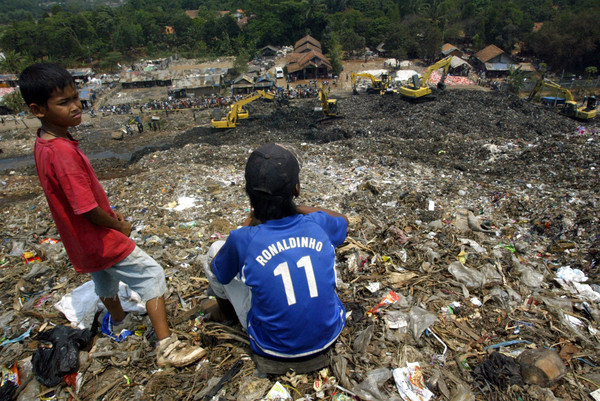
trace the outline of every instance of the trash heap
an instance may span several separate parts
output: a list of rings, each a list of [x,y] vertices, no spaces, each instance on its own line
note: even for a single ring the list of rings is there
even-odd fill
[[[600,315],[598,158],[600,147],[598,120],[583,124],[509,94],[456,90],[442,93],[432,102],[413,104],[393,96],[361,95],[338,99],[339,118],[318,123],[317,99],[294,99],[289,107],[257,101],[251,117],[232,130],[216,132],[202,127],[170,136],[163,150],[141,154],[125,168],[120,160],[93,161],[105,178],[102,182],[114,207],[132,220],[134,241],[164,266],[168,279],[167,308],[171,327],[181,337],[202,345],[208,352],[204,360],[186,368],[158,370],[153,349],[154,336],[147,324],[120,342],[100,333],[103,313],[89,290],[89,277],[73,273],[42,195],[12,201],[3,207],[0,285],[1,356],[7,399],[20,391],[19,400],[59,397],[87,400],[316,400],[577,400],[600,399]],[[201,262],[211,243],[241,224],[250,211],[244,191],[243,167],[250,152],[260,144],[274,141],[291,143],[304,153],[299,204],[318,205],[348,214],[351,222],[346,243],[337,249],[338,291],[348,313],[347,324],[334,348],[329,369],[311,373],[261,377],[250,359],[248,341],[240,326],[209,322],[200,304],[209,296]],[[71,336],[70,357],[47,363],[46,371],[35,368],[43,351]],[[37,178],[25,169],[1,177],[9,197],[28,180],[35,186]],[[123,297],[137,307],[135,295],[125,289]],[[63,376],[62,382],[48,381],[43,375]],[[82,138],[94,133],[81,130]]]

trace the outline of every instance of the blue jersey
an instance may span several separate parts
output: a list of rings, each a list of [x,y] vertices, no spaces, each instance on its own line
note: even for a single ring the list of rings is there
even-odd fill
[[[213,271],[220,283],[227,284],[238,275],[251,289],[251,307],[248,313],[247,324],[252,349],[257,354],[288,358],[295,358],[314,354],[327,348],[336,340],[345,324],[345,308],[336,294],[335,261],[335,248],[343,243],[346,237],[347,225],[345,218],[331,216],[323,212],[317,212],[305,215],[295,215],[250,227],[243,227],[233,231],[213,261]]]

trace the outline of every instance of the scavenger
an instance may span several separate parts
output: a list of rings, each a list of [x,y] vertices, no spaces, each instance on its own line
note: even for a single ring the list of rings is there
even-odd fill
[[[347,234],[348,218],[341,213],[317,207],[295,205],[294,200],[300,193],[299,172],[301,167],[296,153],[279,144],[270,143],[251,152],[245,168],[246,190],[252,211],[241,228],[231,231],[226,241],[217,241],[210,248],[205,269],[211,289],[215,295],[222,314],[233,309],[242,326],[248,333],[254,360],[260,373],[276,374],[285,373],[291,366],[297,372],[319,369],[319,357],[324,356],[337,339],[345,325],[345,309],[336,292],[335,248],[344,242]]]
[[[72,75],[58,64],[41,63],[29,66],[21,73],[19,83],[22,96],[31,111],[42,123],[37,132],[34,152],[36,169],[51,212],[64,246],[76,272],[90,274],[95,286],[95,290],[112,317],[112,332],[117,333],[124,329],[132,329],[136,322],[132,315],[124,312],[117,294],[120,280],[138,293],[144,302],[158,340],[157,345],[157,362],[159,366],[185,366],[204,356],[206,352],[203,348],[180,342],[168,327],[164,297],[166,286],[163,268],[132,241],[129,237],[132,227],[122,214],[112,209],[107,196],[87,158],[79,148],[78,143],[69,132],[69,128],[79,125],[82,120],[82,106]]]

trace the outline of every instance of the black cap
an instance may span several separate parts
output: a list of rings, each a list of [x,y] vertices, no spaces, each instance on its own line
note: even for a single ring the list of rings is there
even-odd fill
[[[292,196],[294,189],[299,182],[299,177],[300,165],[298,159],[295,154],[282,145],[273,143],[262,146],[252,152],[247,162],[245,171],[246,187],[247,192],[257,195],[267,197],[285,197]]]

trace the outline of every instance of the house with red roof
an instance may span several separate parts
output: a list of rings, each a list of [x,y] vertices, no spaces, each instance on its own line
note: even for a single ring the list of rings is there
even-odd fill
[[[316,39],[308,35],[294,43],[294,52],[290,53],[286,56],[286,67],[288,75],[293,79],[307,79],[328,78],[333,69],[331,64],[327,57],[322,54],[321,43]]]

